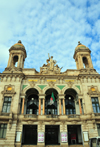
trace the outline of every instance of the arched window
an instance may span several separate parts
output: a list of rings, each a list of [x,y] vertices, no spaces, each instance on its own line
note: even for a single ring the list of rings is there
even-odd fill
[[[66,90],[65,93],[65,105],[66,115],[72,114],[76,114],[75,103],[76,94],[77,94],[75,90],[70,88],[71,89]]]
[[[83,63],[85,68],[89,68],[89,66],[88,61],[86,57],[81,58],[83,59]]]
[[[46,115],[50,114],[54,114],[57,115],[58,114],[57,111],[57,97],[58,93],[55,89],[51,88],[52,89],[48,89],[45,94],[46,94],[45,101],[45,113]],[[50,97],[54,96],[54,97],[53,101],[52,98]],[[54,99],[55,99],[55,100],[54,101]]]
[[[18,56],[17,55],[13,57],[13,66],[17,67],[18,61]]]
[[[38,99],[38,91],[36,89],[32,88],[30,89],[26,92],[26,114],[38,114],[38,102],[39,104]]]

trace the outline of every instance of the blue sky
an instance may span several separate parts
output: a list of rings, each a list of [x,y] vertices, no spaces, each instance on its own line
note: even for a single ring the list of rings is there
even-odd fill
[[[90,48],[91,52],[91,56],[94,68],[100,73],[100,20],[100,0],[79,0],[81,1],[73,0],[28,0],[30,1],[24,0],[0,0],[0,72],[3,72],[7,65],[8,60],[9,56],[9,48],[14,44],[21,40],[26,49],[27,57],[25,61],[24,68],[34,68],[38,71],[40,71],[40,67],[45,64],[48,57],[48,53],[56,60],[59,67],[63,67],[62,72],[68,69],[76,69],[76,64],[73,58],[74,51],[79,41],[83,44]]]

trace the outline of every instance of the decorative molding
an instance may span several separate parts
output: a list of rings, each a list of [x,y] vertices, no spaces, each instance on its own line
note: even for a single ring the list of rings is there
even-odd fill
[[[50,88],[54,87],[55,83],[51,81],[51,82],[48,83],[49,87],[52,87]]]
[[[80,85],[75,85],[79,90],[80,90]]]
[[[47,85],[37,85],[40,89],[41,88],[42,91]]]
[[[8,94],[12,95],[16,94],[15,90],[15,86],[10,84],[9,85],[5,85],[4,87],[4,91],[1,92],[3,95]]]
[[[67,85],[55,85],[61,90]]]
[[[92,96],[93,95],[97,96],[95,95],[99,96],[98,95],[100,96],[100,91],[99,91],[97,86],[91,85],[93,86],[89,86],[88,89],[88,93],[87,94]]]
[[[68,84],[68,87],[72,88],[72,87],[74,83],[70,81],[66,84]]]
[[[29,85],[23,85],[22,88],[22,90],[26,87]]]
[[[47,82],[56,82],[56,80],[52,79],[48,79]]]

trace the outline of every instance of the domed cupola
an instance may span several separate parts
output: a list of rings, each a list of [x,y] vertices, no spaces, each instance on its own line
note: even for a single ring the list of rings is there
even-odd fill
[[[27,56],[25,48],[20,39],[18,42],[19,43],[17,43],[12,46],[11,47],[9,50],[10,53],[7,67],[6,69],[11,68],[9,69],[14,68],[20,68],[20,69],[24,67],[24,63],[25,59]]]
[[[90,53],[91,53],[90,49],[84,45],[80,43],[80,42],[79,40],[77,47],[76,46],[74,54],[73,58],[74,58],[76,63],[77,69],[91,68],[93,68],[91,57]]]

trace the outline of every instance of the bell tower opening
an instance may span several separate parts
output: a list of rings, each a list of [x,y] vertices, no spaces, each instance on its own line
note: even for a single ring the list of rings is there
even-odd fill
[[[18,56],[17,55],[13,57],[13,66],[17,67],[18,65]]]
[[[84,57],[82,58],[83,62],[84,68],[89,68],[89,66],[88,61],[86,57]]]

